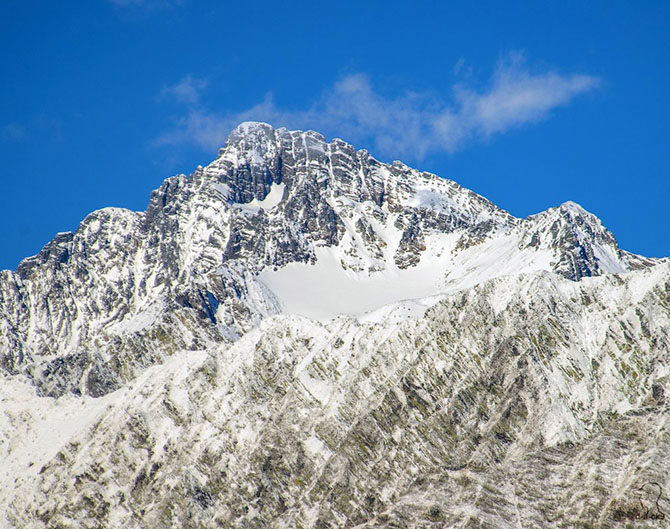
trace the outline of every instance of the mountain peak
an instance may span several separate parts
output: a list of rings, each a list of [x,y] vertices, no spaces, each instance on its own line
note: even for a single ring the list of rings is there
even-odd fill
[[[236,127],[233,130],[230,135],[252,135],[256,134],[260,132],[267,132],[275,130],[271,125],[265,122],[250,121],[246,121],[241,123]]]
[[[571,201],[566,201],[559,206],[560,211],[568,212],[579,215],[588,214],[587,210],[585,210],[582,206],[575,202]]]
[[[549,222],[553,223],[557,220],[564,222],[572,223],[576,222],[580,224],[586,222],[595,226],[601,225],[600,219],[595,215],[584,208],[578,203],[571,201],[566,201],[559,205],[533,215],[529,216],[528,219],[535,219],[538,221]]]
[[[314,131],[292,131],[259,122],[243,122],[234,129],[217,159],[188,178],[183,175],[168,179],[152,195],[147,213],[110,214],[111,210],[89,217],[69,239],[59,238],[41,254],[20,267],[18,278],[0,281],[0,296],[12,330],[4,333],[0,317],[0,364],[19,371],[27,361],[55,351],[62,355],[94,348],[131,365],[116,374],[119,380],[137,371],[129,348],[111,340],[105,347],[90,341],[97,330],[116,318],[117,337],[125,344],[149,343],[155,331],[174,328],[173,318],[183,319],[213,340],[236,340],[267,315],[280,313],[334,315],[376,309],[389,302],[435,295],[503,275],[549,270],[572,280],[630,269],[614,238],[597,219],[572,201],[521,221],[455,182],[413,169],[399,162],[386,164],[340,140],[327,141]],[[187,342],[174,330],[174,348],[197,347]],[[81,313],[86,320],[87,333],[77,334]],[[29,297],[37,291],[48,303],[41,305]],[[353,301],[345,307],[343,296]]]
[[[604,227],[600,218],[591,212],[585,209],[580,205],[572,201],[566,201],[557,208],[555,210],[559,218],[560,218],[565,222],[579,226],[583,226],[588,225],[595,232],[608,231]]]
[[[230,132],[223,147],[218,150],[218,158],[232,151],[240,153],[257,151],[263,145],[274,142],[276,130],[269,123],[251,121],[247,121],[239,124]]]
[[[23,261],[16,272],[0,272],[0,459],[0,527],[226,527],[230,528],[296,526],[308,528],[456,526],[466,509],[473,525],[528,527],[540,518],[573,527],[586,518],[580,497],[588,499],[588,509],[605,509],[627,491],[616,484],[665,479],[648,469],[667,469],[669,444],[662,434],[669,392],[666,356],[670,347],[669,264],[644,270],[655,262],[624,254],[597,218],[572,201],[521,221],[455,182],[396,163],[385,164],[339,139],[328,142],[316,132],[276,129],[266,123],[244,122],[234,129],[218,159],[190,175],[171,176],[153,193],[146,213],[107,207],[88,216],[74,233],[60,234],[36,256]],[[552,475],[549,494],[576,502],[548,502],[546,475]],[[520,484],[516,498],[508,494],[510,482]],[[580,279],[618,272],[623,277]],[[584,465],[584,476],[574,476],[575,465]],[[649,431],[660,441],[649,446]]]

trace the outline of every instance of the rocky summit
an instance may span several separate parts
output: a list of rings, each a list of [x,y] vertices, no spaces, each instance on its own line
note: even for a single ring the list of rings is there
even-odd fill
[[[242,123],[231,134],[213,162],[189,174],[170,177],[152,195],[144,213],[109,207],[90,214],[74,233],[59,233],[40,253],[0,276],[0,528],[312,528],[569,528],[664,527],[670,518],[670,430],[667,395],[670,390],[670,260],[641,257],[622,250],[599,219],[571,201],[521,220],[454,182],[398,163],[386,164],[338,139],[328,142],[319,133],[276,129],[264,123]]]

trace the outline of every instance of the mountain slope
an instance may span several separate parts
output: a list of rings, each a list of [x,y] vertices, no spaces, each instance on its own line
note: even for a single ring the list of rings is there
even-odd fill
[[[110,208],[91,213],[74,233],[60,234],[36,256],[24,260],[14,272],[0,271],[0,458],[0,508],[11,527],[537,527],[616,527],[636,490],[651,482],[667,490],[667,403],[670,332],[670,264],[624,252],[597,218],[571,202],[521,220],[454,182],[400,164],[384,164],[340,140],[327,141],[318,133],[275,129],[263,123],[244,123],[234,130],[212,164],[168,179],[154,192],[144,213]]]
[[[76,522],[78,527],[345,527],[364,524],[369,527],[433,527],[438,521],[448,527],[575,527],[584,520],[614,528],[616,509],[625,508],[639,483],[658,482],[668,487],[667,401],[670,339],[670,266],[663,264],[647,270],[574,282],[546,273],[496,279],[444,299],[417,321],[369,323],[341,317],[324,324],[293,316],[271,317],[231,347],[179,355],[165,365],[152,367],[132,384],[113,394],[90,428],[79,431],[54,457],[36,463],[17,483],[19,491],[8,509],[16,527],[60,527]]]

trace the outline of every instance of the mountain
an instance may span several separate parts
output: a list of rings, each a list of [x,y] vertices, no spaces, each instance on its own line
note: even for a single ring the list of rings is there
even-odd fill
[[[597,218],[572,202],[520,220],[455,182],[396,163],[384,164],[338,139],[328,142],[316,132],[287,131],[256,122],[237,126],[212,164],[166,180],[152,195],[144,213],[106,207],[89,215],[74,233],[61,233],[36,256],[23,260],[15,272],[0,272],[1,459],[0,506],[10,527],[577,527],[616,527],[632,518],[631,509],[650,504],[652,513],[670,512],[665,495],[670,483],[662,469],[670,461],[666,426],[670,329],[670,262],[626,253]],[[639,498],[656,485],[661,499]]]

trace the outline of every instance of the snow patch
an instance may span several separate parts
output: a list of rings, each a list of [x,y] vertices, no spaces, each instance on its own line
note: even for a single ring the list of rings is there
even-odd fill
[[[235,204],[235,207],[252,214],[256,214],[261,210],[270,210],[279,205],[284,195],[285,187],[286,187],[284,183],[279,184],[273,183],[269,192],[264,199],[260,201],[254,198],[251,202],[244,204]]]

